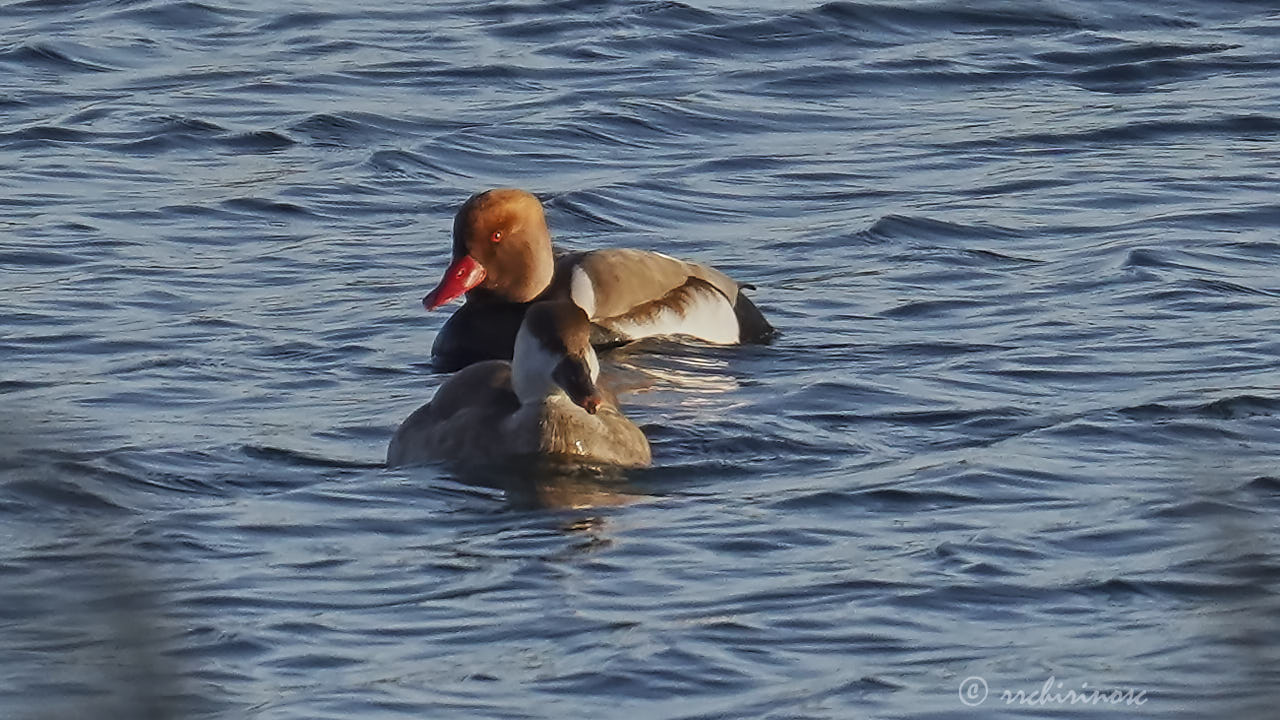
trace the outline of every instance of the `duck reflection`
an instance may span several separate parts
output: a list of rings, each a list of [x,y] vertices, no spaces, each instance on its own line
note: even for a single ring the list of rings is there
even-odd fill
[[[653,390],[675,390],[684,395],[688,404],[697,404],[700,397],[734,392],[741,387],[739,380],[731,374],[729,361],[718,355],[718,349],[677,346],[666,347],[663,341],[642,341],[610,351],[607,356],[611,370],[607,384],[610,390],[618,394],[642,392]]]
[[[449,474],[448,478],[464,484],[490,488],[502,491],[511,507],[522,509],[559,509],[566,510],[621,506],[643,501],[653,497],[638,490],[627,481],[624,470],[618,467],[585,465],[544,457],[533,456],[523,462],[493,467],[460,469]]]

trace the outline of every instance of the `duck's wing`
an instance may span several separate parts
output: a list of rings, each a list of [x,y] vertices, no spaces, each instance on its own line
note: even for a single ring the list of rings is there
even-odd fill
[[[681,260],[660,253],[633,249],[604,249],[577,253],[565,253],[558,258],[552,292],[555,297],[570,299],[584,309],[592,319],[615,317],[629,313],[640,306],[660,300],[693,279],[702,280],[732,303],[738,294],[739,285],[725,274],[711,267]]]

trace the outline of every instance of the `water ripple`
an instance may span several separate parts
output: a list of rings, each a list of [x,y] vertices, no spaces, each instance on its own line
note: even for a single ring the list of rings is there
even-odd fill
[[[228,717],[371,718],[431,715],[545,717],[592,702],[647,717],[944,717],[958,714],[957,678],[984,676],[995,693],[1058,681],[1146,689],[1155,716],[1272,716],[1279,565],[1268,534],[1280,504],[1277,303],[1276,17],[1270,3],[966,2],[635,3],[618,0],[273,7],[159,0],[96,4],[33,0],[10,4],[1,89],[0,263],[6,275],[0,439],[0,657],[10,716]],[[732,348],[649,340],[604,356],[605,377],[653,442],[655,467],[631,472],[538,467],[476,474],[436,465],[390,471],[380,466],[393,427],[442,383],[426,357],[447,312],[423,313],[419,299],[447,265],[453,209],[478,188],[523,185],[543,198],[556,243],[564,247],[639,246],[711,263],[739,279],[782,334],[772,345]]]

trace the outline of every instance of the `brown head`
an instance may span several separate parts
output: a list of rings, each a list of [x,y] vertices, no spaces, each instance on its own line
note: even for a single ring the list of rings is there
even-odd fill
[[[542,399],[554,390],[553,385],[563,390],[575,404],[593,415],[603,401],[595,383],[599,372],[598,360],[590,342],[590,323],[584,311],[570,301],[543,301],[530,306],[517,337],[512,365],[512,378],[514,389],[522,402]]]
[[[550,235],[541,203],[534,195],[519,189],[495,189],[473,195],[459,210],[454,219],[452,262],[437,287],[422,300],[426,309],[434,309],[477,287],[491,293],[499,299],[511,302],[528,302],[545,290],[552,280],[554,264]]]

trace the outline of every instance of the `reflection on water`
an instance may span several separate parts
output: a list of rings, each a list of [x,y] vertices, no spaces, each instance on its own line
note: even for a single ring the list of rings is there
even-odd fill
[[[451,471],[448,477],[461,483],[501,490],[513,508],[580,509],[602,506],[620,506],[651,499],[649,495],[642,493],[627,482],[625,471],[615,468],[590,465],[540,458],[492,467]]]
[[[738,350],[699,345],[684,346],[670,340],[649,339],[610,351],[602,359],[602,382],[618,393],[642,393],[650,391],[677,390],[680,404],[693,406],[703,403],[709,395],[731,393],[742,386],[734,373],[731,357]]]

